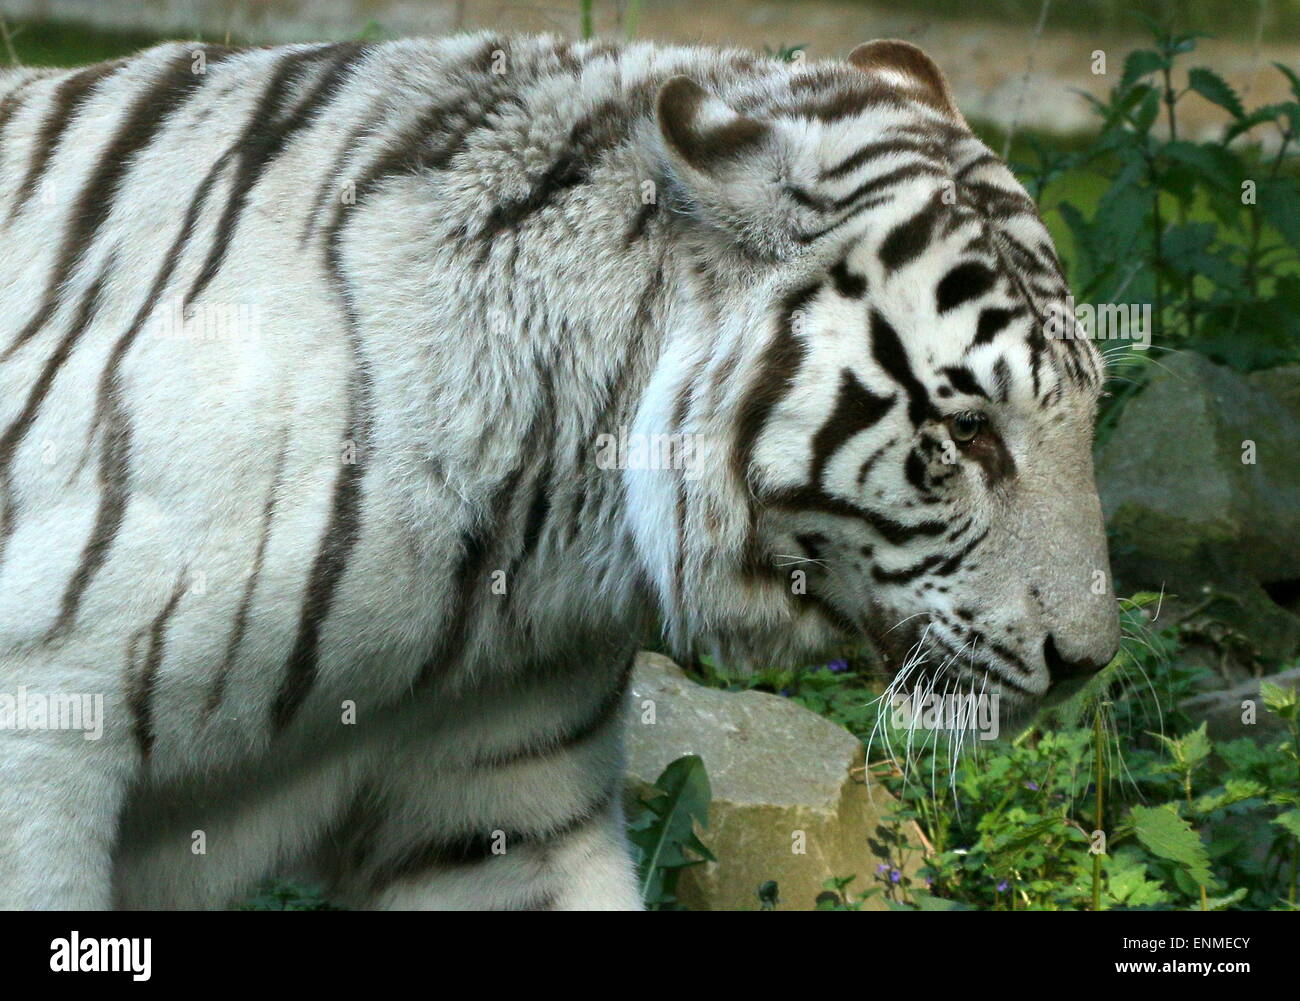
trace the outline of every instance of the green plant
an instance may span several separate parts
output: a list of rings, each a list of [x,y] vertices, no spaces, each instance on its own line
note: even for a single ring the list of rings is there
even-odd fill
[[[238,905],[237,910],[276,911],[329,910],[339,910],[325,899],[318,888],[282,880],[267,880],[258,889],[254,896]]]
[[[1288,79],[1293,99],[1248,110],[1222,77],[1203,65],[1183,72],[1180,60],[1195,49],[1199,33],[1174,33],[1149,21],[1154,46],[1128,53],[1119,80],[1104,101],[1085,94],[1100,122],[1099,135],[1083,149],[1061,151],[1031,140],[1032,158],[1013,165],[1047,217],[1055,213],[1065,222],[1072,247],[1065,261],[1075,298],[1098,317],[1122,304],[1150,307],[1149,330],[1124,330],[1106,349],[1111,365],[1113,398],[1104,409],[1098,432],[1104,437],[1123,403],[1143,386],[1154,351],[1193,349],[1244,371],[1300,361],[1300,184],[1286,162],[1300,132],[1300,78],[1289,66],[1273,64]],[[1225,111],[1229,120],[1219,138],[1198,143],[1180,130],[1179,109],[1186,100],[1206,100]],[[1092,210],[1054,193],[1072,187],[1064,181],[1083,172],[1108,178],[1108,186]]]
[[[706,861],[716,861],[709,850],[698,838],[695,832],[696,825],[707,827],[711,791],[705,766],[698,756],[688,755],[673,761],[663,771],[648,794],[641,799],[639,811],[630,818],[627,826],[629,839],[633,845],[642,899],[647,909],[680,909],[676,897],[676,886],[682,870]]]

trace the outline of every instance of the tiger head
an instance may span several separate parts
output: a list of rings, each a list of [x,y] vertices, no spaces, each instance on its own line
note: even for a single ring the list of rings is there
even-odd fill
[[[1118,650],[1119,625],[1091,456],[1092,430],[1104,366],[1092,343],[1070,337],[1066,282],[1036,207],[1003,163],[970,133],[934,63],[906,42],[874,42],[857,48],[847,64],[796,69],[775,81],[705,87],[685,76],[667,81],[658,96],[657,114],[671,205],[689,261],[679,319],[639,412],[639,430],[692,438],[692,469],[673,474],[631,474],[634,531],[674,639],[687,646],[705,641],[757,661],[808,657],[832,644],[866,637],[907,690],[956,688],[996,696],[1013,716],[1104,666]]]

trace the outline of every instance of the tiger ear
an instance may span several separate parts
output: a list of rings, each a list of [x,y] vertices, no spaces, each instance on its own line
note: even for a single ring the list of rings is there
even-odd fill
[[[671,172],[681,194],[686,196],[692,216],[726,234],[728,241],[755,256],[779,259],[790,249],[789,236],[794,207],[778,181],[786,172],[784,145],[774,123],[745,116],[686,76],[675,76],[662,85],[656,101],[656,117]]]
[[[906,41],[891,39],[881,39],[860,44],[848,55],[848,63],[869,74],[892,76],[898,82],[917,92],[919,98],[946,114],[965,127],[966,123],[953,98],[945,77],[935,63],[920,48]]]

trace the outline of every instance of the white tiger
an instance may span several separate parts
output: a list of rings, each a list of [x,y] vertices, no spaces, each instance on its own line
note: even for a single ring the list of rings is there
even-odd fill
[[[0,904],[11,908],[222,907],[284,866],[309,867],[343,906],[402,908],[637,908],[639,898],[620,819],[621,707],[633,652],[659,628],[679,653],[703,642],[759,658],[808,657],[846,639],[871,639],[910,685],[963,684],[1030,705],[1060,676],[1090,671],[1112,657],[1119,634],[1089,450],[1102,365],[1091,344],[1043,334],[1067,287],[1034,207],[1002,163],[971,135],[934,64],[905,42],[868,42],[842,63],[791,64],[730,50],[480,36],[240,50],[176,43],[75,73],[15,69],[0,82],[0,709]],[[102,695],[102,738],[23,719],[20,702]],[[596,461],[610,438],[676,442],[667,462]]]

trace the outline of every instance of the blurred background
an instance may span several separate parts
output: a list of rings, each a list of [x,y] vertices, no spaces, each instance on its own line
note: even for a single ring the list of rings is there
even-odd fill
[[[840,57],[861,41],[882,37],[903,38],[922,46],[943,67],[966,115],[1005,129],[1013,121],[1059,133],[1090,127],[1088,112],[1076,91],[1102,95],[1109,81],[1092,70],[1094,51],[1122,53],[1145,34],[1137,13],[1216,36],[1201,43],[1204,56],[1239,91],[1263,103],[1283,99],[1286,84],[1261,70],[1274,60],[1294,60],[1300,38],[1300,2],[1278,0],[976,0],[599,0],[586,6],[577,0],[535,3],[494,0],[2,0],[0,8],[11,22],[22,22],[13,41],[20,56],[31,64],[93,61],[165,37],[264,44],[354,38],[363,33],[376,37],[438,34],[478,29],[582,35],[586,23],[596,34],[774,49],[799,46],[810,58]],[[1216,117],[1206,109],[1188,109],[1187,126],[1194,131],[1211,130]]]

